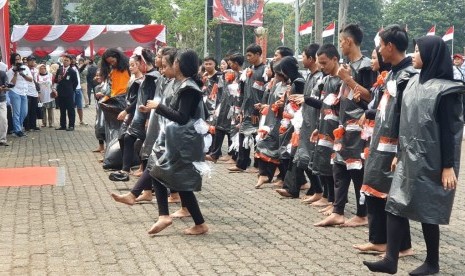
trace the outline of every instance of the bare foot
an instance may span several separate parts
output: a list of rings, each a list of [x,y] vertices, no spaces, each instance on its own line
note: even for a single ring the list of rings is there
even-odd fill
[[[95,153],[103,152],[104,151],[104,147],[100,147],[91,151]]]
[[[122,194],[124,195],[120,195],[113,193],[111,193],[112,198],[116,201],[122,203],[126,204],[131,206],[135,204],[136,200],[136,198],[133,194],[129,192],[130,193]]]
[[[259,176],[257,182],[257,184],[255,186],[256,189],[261,189],[262,187],[262,185],[266,184],[264,183],[269,183],[268,178],[267,176]]]
[[[386,250],[386,244],[374,244],[369,242],[364,244],[353,245],[353,248],[357,249],[362,252],[368,252],[372,251],[377,252],[385,252]]]
[[[323,197],[318,200],[310,204],[311,206],[316,207],[325,207],[331,204],[331,203],[327,200],[328,199]]]
[[[321,199],[322,197],[322,193],[317,193],[313,195],[306,198],[302,200],[302,203],[307,204],[309,204],[317,201]]]
[[[300,190],[306,190],[310,188],[310,184],[308,183],[306,183],[300,187]]]
[[[231,156],[227,155],[226,156],[222,156],[218,158],[218,161],[222,162],[226,162],[230,160],[232,160]]]
[[[317,212],[322,211],[320,212],[324,215],[322,216],[329,216],[333,213],[334,207],[333,205],[329,205],[325,207]]]
[[[208,232],[208,226],[204,223],[202,224],[193,226],[193,227],[188,228],[183,231],[184,234],[189,235],[200,235]]]
[[[147,201],[152,201],[153,199],[153,197],[152,190],[144,190],[135,200],[136,202]]]
[[[168,203],[177,203],[181,202],[181,201],[180,197],[178,193],[171,193],[169,197],[168,198]]]
[[[283,197],[289,198],[294,197],[285,189],[276,189],[275,191],[280,195]]]
[[[173,217],[171,218],[176,218],[191,217],[191,215],[187,209],[186,207],[183,207],[169,216]]]
[[[401,251],[399,253],[399,258],[410,256],[416,255],[415,254],[415,253],[411,248],[403,251]],[[379,255],[380,258],[384,258],[386,255],[386,253],[384,253]]]
[[[159,217],[156,223],[154,223],[150,230],[147,233],[151,235],[156,234],[160,232],[172,224],[172,218],[169,216],[159,216]]]
[[[140,177],[143,173],[143,172],[139,166],[139,169],[135,170],[137,171],[132,171],[130,174],[136,177]]]
[[[257,168],[253,167],[249,168],[251,169],[246,170],[247,173],[259,173],[259,170]]]
[[[280,179],[277,179],[273,184],[274,187],[278,188],[282,188],[284,184],[284,181]]]
[[[342,225],[340,226],[345,227],[356,227],[368,225],[368,221],[367,217],[363,217],[355,216],[348,220]]]
[[[332,213],[332,214],[321,221],[315,224],[314,225],[314,226],[323,227],[330,226],[334,226],[343,224],[345,220],[343,215],[335,214],[337,213]]]

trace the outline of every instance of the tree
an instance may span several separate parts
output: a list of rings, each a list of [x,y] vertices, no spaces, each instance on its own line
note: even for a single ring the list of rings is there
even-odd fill
[[[463,0],[447,0],[449,1],[438,0],[434,1],[430,0],[392,0],[390,4],[384,6],[383,13],[383,21],[385,25],[396,23],[402,26],[408,25],[408,33],[410,38],[414,38],[426,35],[427,31],[434,25],[436,25],[436,35],[442,36],[450,26],[455,25],[454,44],[454,48],[452,52],[463,52],[462,46],[465,45],[464,25],[463,20],[465,17],[465,12],[462,7],[463,5]],[[410,45],[408,52],[413,52],[413,45]],[[451,46],[451,41],[447,43]]]
[[[64,5],[66,5],[68,1],[64,0],[40,0],[42,1],[34,0],[10,0],[10,28],[14,25],[35,24],[42,24],[44,25],[57,24],[57,22],[64,23],[70,22],[70,16],[69,12],[63,10]],[[59,14],[55,12],[54,9],[61,9]],[[52,2],[54,6],[53,10],[52,7]]]
[[[284,44],[289,47],[293,49],[294,41],[294,21],[295,15],[293,6],[288,4],[276,3],[270,3],[265,6],[264,13],[264,22],[263,27],[268,28],[268,50],[267,57],[273,56],[274,52],[277,47],[282,45],[280,38],[280,33],[284,22]]]
[[[101,0],[97,1],[93,0],[81,0],[77,10],[74,15],[77,23],[84,24],[146,24],[150,23],[150,17],[142,12],[143,8],[149,4],[149,0],[120,0],[116,2],[113,0]]]

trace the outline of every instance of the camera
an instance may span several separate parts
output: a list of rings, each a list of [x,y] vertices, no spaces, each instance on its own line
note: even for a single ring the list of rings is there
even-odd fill
[[[26,69],[22,67],[24,65],[21,63],[16,63],[13,68],[13,71],[16,72],[24,71]]]
[[[3,88],[13,88],[15,85],[11,83],[7,83],[1,86]]]

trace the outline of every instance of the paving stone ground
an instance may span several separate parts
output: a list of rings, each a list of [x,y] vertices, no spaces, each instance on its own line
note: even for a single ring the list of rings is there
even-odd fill
[[[62,187],[0,187],[0,275],[371,275],[362,264],[362,260],[377,260],[377,256],[357,253],[351,245],[367,241],[367,228],[316,228],[311,225],[323,218],[314,208],[300,204],[299,200],[281,199],[270,186],[260,190],[254,189],[255,175],[247,173],[228,173],[225,164],[215,164],[213,177],[205,181],[202,191],[197,194],[203,214],[210,228],[210,233],[200,236],[184,236],[181,231],[194,223],[190,218],[176,219],[173,225],[159,235],[152,237],[146,233],[157,218],[156,204],[141,204],[130,207],[116,203],[110,197],[111,192],[125,193],[133,186],[135,179],[125,183],[113,182],[108,179],[109,172],[103,170],[98,160],[99,155],[91,152],[98,144],[94,136],[93,121],[95,114],[93,106],[85,111],[85,120],[89,126],[77,126],[75,132],[57,131],[48,127],[39,132],[31,132],[27,138],[9,138],[11,146],[0,148],[0,167],[55,166],[57,162],[48,160],[59,159],[58,165],[66,168],[66,185]],[[450,226],[441,226],[441,275],[465,275],[465,173],[462,169]],[[400,259],[398,275],[405,275],[422,263],[426,253],[420,223],[411,222],[412,244],[417,255]],[[351,216],[355,211],[353,194],[347,207],[346,215]],[[173,204],[170,211],[176,211],[180,206]]]

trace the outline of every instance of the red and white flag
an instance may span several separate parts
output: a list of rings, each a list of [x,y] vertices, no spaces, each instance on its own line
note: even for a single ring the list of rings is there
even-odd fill
[[[282,29],[280,35],[280,40],[283,45],[284,45],[284,25],[283,23]]]
[[[322,36],[323,38],[334,35],[335,31],[335,25],[334,21],[330,23],[325,29],[322,33]]]
[[[454,26],[451,26],[446,32],[444,36],[441,38],[445,41],[453,40],[454,38]]]
[[[434,24],[429,31],[428,31],[426,35],[429,36],[434,36],[436,31],[436,27]]]
[[[302,35],[311,34],[312,32],[313,24],[313,20],[311,20],[306,23],[302,25],[299,26],[299,33],[302,37]]]

